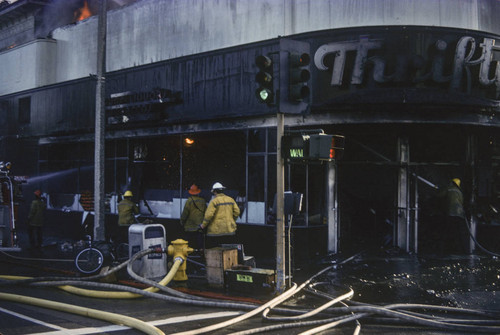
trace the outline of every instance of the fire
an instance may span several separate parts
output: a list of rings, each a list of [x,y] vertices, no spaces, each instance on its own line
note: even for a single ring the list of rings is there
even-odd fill
[[[84,1],[84,5],[83,7],[78,9],[75,13],[75,18],[76,22],[83,20],[93,15],[88,5],[87,1]]]

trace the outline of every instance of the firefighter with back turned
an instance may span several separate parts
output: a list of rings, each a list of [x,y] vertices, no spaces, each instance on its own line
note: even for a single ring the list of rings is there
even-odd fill
[[[130,226],[136,222],[135,215],[139,215],[139,209],[136,204],[132,200],[133,194],[129,189],[124,193],[123,200],[119,202],[118,207],[118,225],[117,230],[114,237],[115,242],[119,243],[123,243],[128,241],[128,230]]]
[[[206,236],[206,248],[211,248],[219,246],[221,244],[234,244],[237,226],[236,221],[240,213],[239,208],[235,201],[232,197],[228,196],[223,193],[225,188],[220,182],[215,182],[212,188],[212,192],[214,196],[208,205],[202,224],[199,225],[200,229],[207,229]]]

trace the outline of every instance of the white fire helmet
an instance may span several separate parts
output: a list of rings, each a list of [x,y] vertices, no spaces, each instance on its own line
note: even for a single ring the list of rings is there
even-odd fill
[[[214,190],[222,190],[226,188],[221,184],[222,183],[217,182],[213,184],[212,188],[212,192],[214,192]]]

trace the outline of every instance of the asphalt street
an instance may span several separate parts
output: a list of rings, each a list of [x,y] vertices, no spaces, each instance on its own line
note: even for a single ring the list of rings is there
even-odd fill
[[[376,252],[353,255],[338,255],[320,258],[303,264],[296,264],[293,281],[300,285],[319,273],[306,287],[273,309],[265,319],[261,311],[248,319],[208,332],[215,334],[226,334],[264,328],[262,332],[270,334],[299,334],[315,328],[326,319],[352,316],[352,320],[328,330],[311,332],[325,334],[352,334],[358,325],[362,334],[447,334],[500,333],[500,303],[497,295],[500,282],[499,259],[483,255],[458,256],[410,255],[394,250],[381,250]],[[98,315],[109,313],[132,318],[169,334],[195,330],[233,319],[258,307],[278,296],[275,292],[249,290],[236,292],[223,288],[214,288],[207,283],[203,269],[188,261],[188,282],[171,282],[168,286],[191,297],[181,302],[172,299],[170,294],[161,292],[155,296],[129,299],[94,298],[67,292],[55,286],[14,285],[12,280],[2,280],[0,295],[5,293],[54,301],[97,311]],[[87,311],[83,316],[70,313],[68,307],[57,310],[36,306],[21,300],[11,301],[0,299],[0,331],[1,335],[20,334],[140,334],[146,331],[124,325],[122,321],[98,320]],[[74,252],[66,250],[58,243],[50,243],[39,250],[25,249],[19,252],[0,252],[1,275],[37,277],[50,276],[79,280],[82,276],[76,272],[72,259]],[[131,279],[126,272],[120,270],[115,277],[105,279],[108,284],[143,289],[147,286]],[[319,307],[351,291],[351,296],[344,301],[350,309],[339,303],[308,317],[296,317],[296,315]],[[195,301],[201,297],[212,302],[203,306]],[[82,287],[91,290],[110,290],[102,287]],[[270,264],[268,259],[256,264]],[[268,319],[280,316],[278,320]]]

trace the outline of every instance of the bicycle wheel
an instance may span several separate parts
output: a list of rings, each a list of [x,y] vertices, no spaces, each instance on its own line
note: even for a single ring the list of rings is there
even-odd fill
[[[103,255],[99,249],[93,248],[86,248],[77,255],[75,259],[75,265],[79,271],[86,274],[90,274],[98,271],[102,267],[104,259]]]

